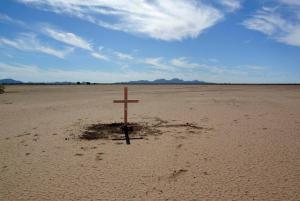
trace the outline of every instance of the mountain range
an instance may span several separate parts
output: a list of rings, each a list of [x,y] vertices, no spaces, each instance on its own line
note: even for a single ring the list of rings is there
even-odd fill
[[[197,80],[187,81],[181,79],[175,78],[169,80],[165,79],[157,79],[152,81],[146,80],[131,81],[125,82],[111,83],[114,84],[206,84],[207,82]],[[19,81],[12,79],[2,79],[1,81],[0,79],[0,84],[42,84],[40,83],[42,82],[25,82]],[[76,84],[76,82],[49,82],[47,83],[42,83],[43,84]],[[83,84],[85,84],[85,82],[80,83]]]
[[[1,79],[0,82],[0,84],[22,84],[23,82],[12,79]]]

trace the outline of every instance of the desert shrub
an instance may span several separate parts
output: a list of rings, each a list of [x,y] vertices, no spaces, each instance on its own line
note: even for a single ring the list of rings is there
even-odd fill
[[[0,85],[0,94],[1,94],[5,92],[5,88],[4,85]]]

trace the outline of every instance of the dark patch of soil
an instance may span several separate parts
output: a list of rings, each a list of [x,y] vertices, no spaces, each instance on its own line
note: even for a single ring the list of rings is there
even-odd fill
[[[83,132],[79,137],[81,139],[88,140],[105,139],[109,139],[120,138],[124,137],[124,124],[122,123],[116,123],[104,124],[98,123],[100,124],[94,124],[87,126]],[[147,124],[139,123],[129,123],[128,126],[128,132],[131,138],[132,137],[143,137],[149,135],[160,135],[162,131],[153,128],[152,126],[148,126]]]
[[[128,123],[128,132],[131,139],[135,138],[138,139],[142,138],[147,139],[146,136],[159,136],[164,132],[168,132],[172,128],[176,129],[177,128],[181,128],[185,129],[187,133],[191,133],[196,134],[200,132],[200,130],[209,131],[211,128],[201,127],[194,123],[189,123],[169,124],[169,122],[165,120],[155,117],[152,123],[143,122],[135,123]],[[124,128],[123,123],[99,123],[95,124],[88,125],[83,128],[81,134],[79,135],[79,139],[87,140],[108,139],[112,139],[117,140],[124,139]],[[185,138],[185,136],[181,136],[179,137]]]

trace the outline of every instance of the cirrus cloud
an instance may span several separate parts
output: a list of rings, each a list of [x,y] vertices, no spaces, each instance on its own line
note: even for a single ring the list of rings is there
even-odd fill
[[[44,28],[44,33],[48,36],[56,40],[67,44],[76,47],[92,51],[92,46],[89,42],[78,36],[73,33],[69,32],[65,32],[57,30],[47,27]]]
[[[0,38],[0,45],[4,46],[8,46],[21,50],[21,51],[38,52],[54,56],[60,58],[64,58],[67,54],[72,53],[74,49],[69,47],[61,50],[49,46],[41,43],[37,38],[35,34],[29,33],[23,33],[18,36],[18,37],[14,39]]]
[[[300,19],[299,15],[300,11],[300,4],[298,0],[278,0],[278,2],[285,6],[280,7],[274,6],[276,7],[263,7],[259,10],[251,17],[245,20],[242,24],[247,28],[253,30],[258,31],[268,36],[278,42],[294,46],[300,46]],[[283,13],[290,13],[290,15],[286,15]]]
[[[43,29],[43,33],[47,35],[49,37],[60,42],[70,45],[74,47],[80,48],[89,51],[90,55],[96,59],[108,61],[109,60],[108,56],[104,55],[101,51],[102,48],[98,51],[94,49],[92,44],[83,38],[73,33],[69,32],[67,32],[51,28],[47,26],[44,28]]]
[[[168,41],[177,40],[181,40],[187,38],[195,38],[205,30],[214,25],[223,18],[224,13],[212,6],[199,1],[192,0],[188,1],[184,0],[154,0],[156,1],[138,0],[110,1],[104,0],[87,0],[83,1],[73,0],[20,0],[18,1],[45,10],[77,17],[84,20],[91,22],[105,28],[122,31],[130,33],[142,35],[156,39]],[[224,4],[232,8],[236,9],[238,5],[235,0],[223,0]],[[102,16],[110,16],[109,20],[102,20]]]
[[[173,66],[185,68],[192,68],[199,67],[201,66],[197,63],[193,63],[188,61],[187,58],[183,57],[179,57],[181,58],[175,58],[170,61],[170,62]]]

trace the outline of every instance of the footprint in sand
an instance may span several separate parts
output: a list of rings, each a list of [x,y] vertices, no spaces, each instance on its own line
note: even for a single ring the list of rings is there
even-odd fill
[[[175,136],[176,139],[186,139],[188,137],[182,136]]]
[[[188,132],[192,134],[197,134],[197,132],[193,130],[189,130]],[[199,134],[199,133],[198,132],[198,134]]]
[[[103,160],[98,154],[96,157],[96,161],[98,161]]]
[[[76,153],[75,156],[83,156],[85,154],[80,153]]]
[[[81,147],[80,149],[84,151],[87,151],[88,149],[88,147]]]
[[[249,114],[245,114],[244,117],[248,119],[251,119]]]
[[[21,137],[29,135],[31,135],[31,133],[25,132],[23,133],[25,134],[21,134],[14,137]]]
[[[97,161],[102,160],[103,160],[101,157],[101,155],[105,154],[103,152],[99,152],[98,154],[97,152],[96,159]]]
[[[170,176],[168,177],[171,179],[175,179],[181,175],[187,172],[189,170],[184,169],[180,169],[178,170],[174,170]]]
[[[208,172],[204,171],[203,174],[205,175],[209,175]]]

